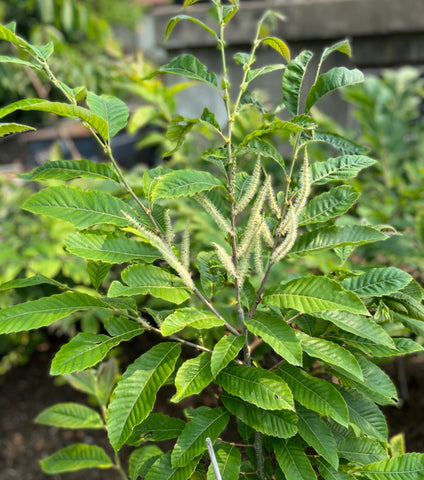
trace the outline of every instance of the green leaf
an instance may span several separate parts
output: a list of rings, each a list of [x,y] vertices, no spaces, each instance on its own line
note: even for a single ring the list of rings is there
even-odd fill
[[[120,183],[120,178],[108,164],[93,162],[89,160],[58,160],[56,161],[47,161],[37,167],[30,172],[18,175],[19,177],[27,180],[40,181],[52,179],[63,180],[67,180],[80,177],[85,178],[95,178],[110,179],[117,183]]]
[[[96,396],[101,406],[107,406],[113,389],[114,388],[119,376],[118,367],[116,358],[112,357],[106,361],[101,364],[97,369]]]
[[[88,123],[91,126],[100,134],[103,139],[108,139],[108,126],[106,121],[102,118],[89,110],[82,107],[70,104],[57,102],[52,102],[42,99],[27,99],[15,102],[0,109],[0,118],[1,118],[17,110],[30,111],[42,111],[73,119],[77,118]]]
[[[321,250],[351,245],[361,245],[386,240],[389,236],[372,227],[357,225],[344,225],[340,226],[326,226],[306,233],[298,237],[290,251],[290,255],[308,255]]]
[[[89,295],[75,292],[67,292],[60,294],[51,296],[5,308],[0,311],[0,333],[10,333],[30,330],[49,325],[55,321],[65,317],[75,312],[108,307],[105,303]]]
[[[106,263],[89,260],[87,263],[87,269],[91,283],[97,291],[99,289],[110,270],[111,266],[109,263]]]
[[[173,142],[175,142],[175,146],[169,151],[163,154],[163,157],[169,157],[181,147],[186,137],[189,132],[200,120],[197,118],[192,119],[188,119],[182,116],[178,115],[172,119],[168,126],[166,133],[166,137]]]
[[[303,449],[291,440],[282,440],[273,442],[275,456],[279,465],[285,476],[286,480],[316,480],[317,478],[315,473],[306,454],[304,453]]]
[[[90,395],[96,396],[97,392],[97,377],[95,369],[90,369],[84,371],[72,373],[63,377],[74,389]]]
[[[246,321],[245,324],[250,332],[257,336],[261,337],[265,342],[273,348],[275,352],[291,364],[298,366],[302,365],[302,349],[293,329],[285,322],[283,318],[258,312],[255,318]]]
[[[339,333],[338,338],[345,343],[354,347],[369,356],[380,357],[389,357],[401,355],[405,355],[418,352],[423,350],[423,347],[411,339],[405,338],[394,338],[392,341],[393,343],[391,347],[377,344],[372,341],[353,335]]]
[[[206,438],[210,438],[214,443],[228,423],[230,416],[224,408],[221,407],[208,410],[204,413],[199,413],[187,424],[178,438],[171,455],[171,462],[174,467],[182,467],[190,463],[195,458],[201,454],[206,450]]]
[[[206,66],[200,62],[200,60],[194,56],[189,54],[182,54],[172,59],[170,63],[160,67],[154,74],[161,73],[166,73],[181,76],[210,84],[217,87],[218,83],[216,73],[208,73]]]
[[[241,398],[246,401],[266,410],[282,410],[280,409],[294,410],[294,406],[292,394],[286,383],[279,376],[272,372],[260,368],[237,365],[235,363],[231,363],[216,376],[216,383],[224,388],[224,390],[231,394]]]
[[[286,66],[282,79],[282,84],[283,102],[287,109],[291,115],[296,115],[300,113],[299,103],[301,91],[307,67],[313,55],[312,52],[306,50],[302,52]]]
[[[347,369],[354,376],[362,380],[363,378],[361,369],[354,355],[351,354],[348,350],[337,344],[324,339],[311,337],[302,332],[298,331],[296,334],[301,343],[302,348],[308,355],[319,359],[327,363],[332,366],[338,366]]]
[[[157,180],[152,190],[151,197],[153,201],[163,198],[174,198],[192,196],[199,192],[211,190],[222,185],[220,180],[208,172],[186,169],[183,170],[177,170],[166,174]]]
[[[10,134],[22,132],[32,130],[36,130],[35,128],[25,125],[14,123],[0,123],[0,137],[3,137]]]
[[[171,452],[163,455],[155,462],[146,475],[144,480],[185,480],[190,479],[197,466],[199,462],[200,458],[194,459],[193,461],[182,467],[173,467],[171,463]]]
[[[293,280],[278,287],[274,293],[264,296],[263,303],[281,308],[287,308],[294,309],[303,313],[311,313],[329,310],[340,310],[355,313],[368,315],[367,309],[356,295],[345,290],[335,281],[325,277],[312,276],[308,276]]]
[[[161,326],[161,331],[164,336],[169,336],[187,327],[190,327],[198,329],[207,329],[224,325],[224,321],[213,314],[209,312],[196,309],[191,307],[189,308],[176,309],[172,314],[167,316]]]
[[[115,264],[119,264],[129,262],[133,260],[140,260],[146,263],[151,263],[160,258],[162,256],[157,249],[148,244],[125,237],[102,235],[94,233],[76,233],[65,238],[65,245],[68,251],[73,254],[88,260],[98,261]]]
[[[143,333],[143,328],[135,322],[131,322],[133,325],[132,329],[118,335],[110,337],[108,335],[87,333],[83,332],[79,333],[60,349],[54,357],[50,371],[51,375],[61,375],[84,370],[95,365],[105,358],[108,352],[123,341],[127,341],[134,337]]]
[[[341,395],[330,382],[319,378],[313,377],[297,367],[285,363],[278,368],[277,373],[286,381],[294,395],[295,400],[305,407],[318,413],[332,418],[338,423],[344,426],[348,425],[349,418],[346,403]]]
[[[130,266],[122,272],[121,277],[128,287],[123,285],[117,281],[112,282],[108,294],[109,297],[120,296],[149,295],[169,301],[173,303],[179,304],[187,300],[190,296],[184,283],[180,278],[159,267],[141,264],[135,264]]]
[[[123,211],[134,218],[138,217],[131,207],[118,198],[112,196],[106,193],[93,191],[88,192],[64,186],[45,188],[31,197],[23,204],[22,208],[33,213],[46,215],[69,222],[78,228],[84,229],[93,225],[109,223],[118,226],[127,226],[129,222],[122,212]]]
[[[421,480],[424,476],[424,454],[418,453],[408,453],[401,456],[363,466],[360,471],[360,472],[364,474],[371,480]]]
[[[162,441],[172,439],[178,437],[186,424],[181,418],[171,417],[161,413],[152,413],[139,425],[135,426],[131,435],[127,442],[128,445],[139,444],[141,440],[151,441]]]
[[[288,47],[285,42],[284,42],[280,39],[276,37],[267,37],[261,39],[261,43],[263,43],[268,45],[275,50],[288,62],[290,62],[290,51]]]
[[[333,180],[345,180],[355,177],[362,169],[373,165],[376,161],[364,155],[345,155],[341,156],[335,157],[322,162],[316,162],[312,164],[310,168],[311,182],[316,185],[322,185]]]
[[[383,414],[375,403],[370,400],[359,392],[355,390],[339,385],[334,385],[343,397],[348,407],[349,413],[349,422],[357,427],[363,434],[376,439],[381,442],[387,442],[388,430],[387,424]]]
[[[166,26],[164,38],[166,42],[172,31],[177,23],[182,20],[188,20],[197,24],[212,35],[216,39],[218,38],[216,33],[209,27],[201,21],[196,18],[182,14],[173,17],[169,20]]]
[[[394,348],[394,344],[392,339],[383,328],[372,319],[362,316],[355,315],[350,313],[333,311],[334,312],[324,312],[313,315],[319,318],[329,321],[341,329],[358,336],[386,346],[390,348]]]
[[[335,217],[343,214],[355,204],[360,195],[350,186],[338,186],[327,192],[325,192],[313,198],[300,213],[299,220],[299,226],[325,222]]]
[[[175,378],[176,394],[171,399],[171,401],[177,403],[188,396],[199,393],[208,385],[212,382],[213,378],[210,367],[211,357],[211,353],[204,352],[192,359],[185,361],[179,369]]]
[[[299,431],[299,435],[320,455],[328,461],[336,470],[339,464],[339,460],[337,452],[337,444],[331,431],[324,419],[322,419],[320,415],[299,405],[296,405],[296,410],[298,417],[298,422],[297,426]]]
[[[319,76],[317,80],[308,93],[305,106],[305,112],[309,112],[312,106],[321,98],[331,91],[350,85],[352,85],[363,82],[364,78],[363,73],[357,69],[350,70],[344,67],[336,67]]]
[[[248,83],[252,82],[254,80],[259,77],[278,70],[282,70],[285,66],[282,64],[271,64],[273,65],[268,65],[255,69],[249,70],[247,74],[246,81]]]
[[[40,67],[33,63],[29,61],[27,61],[17,57],[6,56],[4,55],[0,55],[0,63],[12,63],[29,67],[33,69],[40,69]]]
[[[108,95],[103,95],[99,96],[91,92],[87,92],[86,100],[87,104],[91,111],[101,118],[104,119],[107,125],[107,137],[102,137],[108,140],[112,138],[122,129],[126,126],[128,122],[129,112],[128,108],[124,102],[114,96]]]
[[[101,417],[98,412],[88,407],[74,403],[59,403],[46,409],[38,415],[34,421],[39,424],[53,426],[61,428],[78,429],[83,429],[87,428],[94,429],[99,429],[103,428],[103,422]]]
[[[392,381],[378,366],[361,356],[357,356],[357,360],[361,367],[363,375],[363,380],[361,381],[351,375],[349,371],[335,367],[333,369],[333,374],[342,381],[345,386],[349,386],[359,391],[375,402],[382,405],[393,404],[397,398],[397,391]]]
[[[54,285],[58,285],[54,281],[42,275],[37,274],[27,278],[19,278],[12,280],[0,285],[0,292],[9,290],[17,288],[25,288],[45,284]]]
[[[129,366],[118,383],[112,395],[107,414],[107,426],[109,441],[115,450],[119,450],[130,436],[134,427],[142,422],[149,414],[153,408],[157,392],[173,371],[181,350],[180,344],[171,343],[162,343],[152,348]]]
[[[354,480],[358,477],[353,477],[353,476],[343,471],[338,471],[318,458],[313,461],[317,464],[319,472],[325,480]]]
[[[40,461],[41,468],[45,473],[54,474],[79,470],[87,468],[95,468],[106,469],[111,468],[115,465],[106,454],[103,449],[97,446],[81,444],[75,444],[64,448],[47,457]]]
[[[325,48],[321,57],[321,63],[327,59],[329,55],[330,55],[334,52],[338,51],[345,54],[349,57],[350,57],[352,53],[350,44],[348,40],[344,38],[344,40],[338,42],[330,46]]]
[[[282,157],[276,148],[270,143],[264,140],[258,138],[254,138],[236,151],[236,155],[252,154],[256,157],[258,156],[266,158],[270,158],[280,165],[284,169],[284,161]]]
[[[151,467],[155,462],[162,454],[161,450],[158,446],[154,445],[147,445],[133,451],[130,456],[129,461],[129,476],[130,480],[137,480],[138,477],[144,478]]]
[[[315,131],[314,136],[305,141],[300,145],[303,147],[313,144],[318,143],[324,143],[333,147],[338,150],[344,155],[363,155],[369,152],[369,148],[365,147],[343,137],[339,135],[331,133]]]
[[[228,365],[230,361],[234,359],[238,355],[239,351],[244,347],[245,339],[242,335],[236,336],[232,334],[227,335],[222,337],[216,344],[214,348],[212,353],[211,362],[210,366],[213,377],[216,377],[220,371]]]
[[[344,288],[354,292],[360,297],[373,296],[379,297],[385,295],[389,295],[400,290],[410,283],[413,278],[407,273],[394,267],[387,267],[385,268],[373,268],[357,276],[346,278],[342,283]]]
[[[294,436],[297,432],[297,417],[295,413],[287,410],[265,410],[245,402],[239,398],[231,396],[224,392],[221,397],[221,399],[226,409],[238,419],[255,430],[267,435],[282,438],[288,438]]]
[[[351,462],[361,464],[366,464],[380,461],[387,458],[387,453],[384,447],[373,439],[370,439],[362,437],[351,437],[338,442],[338,452],[339,456],[348,460]]]
[[[197,265],[200,275],[201,286],[206,298],[210,298],[216,294],[225,284],[227,280],[226,272],[221,263],[214,252],[200,252],[196,260]]]
[[[215,454],[219,470],[222,478],[226,480],[238,480],[240,472],[241,464],[241,455],[239,450],[236,446],[228,444],[221,444],[215,449]],[[212,465],[210,465],[208,469],[207,476],[207,480],[216,480],[214,472]]]
[[[200,119],[204,122],[210,125],[216,130],[221,133],[221,129],[215,117],[215,114],[205,107],[203,111]]]

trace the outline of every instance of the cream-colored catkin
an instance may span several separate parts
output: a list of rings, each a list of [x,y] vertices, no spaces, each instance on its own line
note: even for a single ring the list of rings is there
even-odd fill
[[[267,220],[264,220],[261,226],[260,234],[265,241],[269,247],[273,247],[274,243],[274,239],[272,234],[266,221]]]
[[[188,221],[185,229],[183,233],[182,241],[181,256],[181,261],[184,267],[188,270],[189,270],[190,260],[190,237],[189,224]]]
[[[169,209],[167,209],[164,216],[165,218],[165,233],[166,239],[169,245],[172,245],[172,243],[174,235],[172,223],[170,216],[170,212]]]
[[[230,256],[221,245],[214,243],[212,243],[212,244],[216,250],[217,254],[228,274],[234,278],[237,278],[237,274],[235,266],[231,257]]]
[[[271,182],[269,182],[268,199],[270,207],[277,219],[281,219],[281,209],[277,202]]]
[[[300,192],[296,199],[294,203],[295,214],[299,215],[301,211],[305,206],[309,196],[311,188],[311,183],[309,165],[307,150],[305,147],[304,160],[301,172],[301,179]]]
[[[223,216],[213,203],[205,196],[201,194],[196,194],[195,198],[202,206],[205,210],[212,218],[221,230],[226,234],[231,234],[231,227],[227,220]]]
[[[262,277],[264,273],[263,269],[262,258],[262,246],[261,237],[258,235],[256,238],[254,250],[254,262],[255,270],[256,274]]]
[[[242,288],[245,280],[249,265],[250,255],[251,249],[249,249],[249,252],[243,257],[239,263],[238,268],[238,275],[239,287]]]
[[[289,213],[289,221],[287,229],[287,234],[283,241],[276,249],[271,257],[270,261],[273,264],[279,261],[285,257],[290,251],[296,239],[297,235],[297,229],[298,225],[297,216],[295,212],[294,207],[290,206]]]
[[[146,239],[161,253],[163,257],[168,263],[178,274],[188,288],[193,290],[195,287],[194,283],[188,271],[175,255],[170,246],[165,243],[159,236],[149,230],[143,225],[122,210],[121,213],[128,219],[140,236]]]
[[[243,211],[254,196],[257,192],[260,180],[261,166],[260,157],[255,166],[251,179],[251,183],[248,189],[240,200],[235,207],[235,213],[236,215]]]
[[[263,222],[263,218],[261,214],[263,207],[265,201],[267,197],[268,189],[269,178],[268,176],[263,186],[259,192],[255,203],[252,209],[250,217],[247,225],[244,232],[244,235],[237,250],[238,257],[240,257],[245,253],[252,242],[253,238],[258,233],[258,229]]]

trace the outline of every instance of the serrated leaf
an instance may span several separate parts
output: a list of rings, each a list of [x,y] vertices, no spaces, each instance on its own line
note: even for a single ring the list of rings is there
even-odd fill
[[[381,442],[387,442],[388,430],[387,424],[384,415],[377,406],[373,402],[356,390],[339,385],[334,385],[343,397],[348,407],[349,413],[349,422],[357,427],[364,434]]]
[[[351,208],[356,202],[360,195],[350,186],[338,186],[313,198],[300,213],[299,220],[299,226],[325,222],[337,216],[341,215]]]
[[[302,448],[292,441],[288,440],[273,441],[274,451],[278,464],[285,476],[286,480],[316,480],[317,478],[309,460]]]
[[[216,344],[214,348],[212,353],[211,362],[210,366],[213,377],[216,377],[220,371],[224,368],[237,356],[239,352],[243,347],[246,339],[242,336],[236,336],[232,334],[227,335],[222,337]]]
[[[382,405],[394,404],[397,397],[397,391],[392,381],[378,366],[361,356],[357,356],[357,360],[361,367],[363,375],[363,380],[361,381],[351,375],[349,371],[341,369],[337,367],[333,367],[333,374],[342,380],[344,385],[354,388],[375,402]]]
[[[277,162],[284,169],[284,161],[282,157],[276,148],[270,143],[264,140],[258,138],[254,138],[236,151],[237,156],[238,155],[252,154],[256,156],[260,156],[266,158],[270,158]]]
[[[282,410],[280,409],[294,410],[294,406],[292,394],[286,382],[282,380],[279,376],[272,372],[259,368],[238,365],[231,363],[216,376],[216,383],[224,388],[224,390],[231,394],[241,398],[248,403],[252,403],[258,407],[267,410]]]
[[[199,462],[200,458],[195,459],[186,465],[182,467],[173,467],[171,463],[171,452],[163,455],[155,462],[146,475],[144,480],[185,480],[190,479],[197,466]]]
[[[0,285],[0,292],[9,290],[17,288],[25,288],[45,284],[54,285],[58,285],[54,281],[42,275],[37,274],[27,278],[18,278],[4,283]]]
[[[290,62],[290,51],[288,47],[285,42],[280,39],[276,37],[267,37],[262,39],[261,38],[261,43],[263,43],[268,45],[275,50],[288,62]]]
[[[320,455],[324,458],[336,469],[338,468],[339,462],[337,451],[337,445],[334,437],[330,429],[324,419],[322,419],[320,415],[299,405],[296,405],[296,412],[298,416],[298,421],[297,426],[300,436]]]
[[[36,129],[30,126],[14,123],[0,123],[0,137],[3,137],[10,134],[18,133],[31,130],[36,130]]]
[[[405,338],[393,338],[393,343],[391,347],[375,343],[367,339],[359,337],[355,335],[351,335],[344,333],[339,333],[338,338],[345,343],[359,350],[369,356],[380,357],[389,357],[409,354],[422,351],[423,347],[411,339]]]
[[[225,285],[227,278],[226,272],[217,258],[216,253],[206,252],[200,252],[196,259],[197,267],[199,271],[202,288],[207,298],[210,298]]]
[[[118,226],[126,226],[130,223],[121,211],[124,211],[133,218],[138,218],[133,209],[120,199],[106,193],[93,191],[88,192],[64,186],[45,188],[28,199],[22,206],[22,208],[33,213],[47,215],[51,217],[66,221],[77,227],[83,229],[98,224],[102,224],[109,223]]]
[[[188,20],[197,24],[212,35],[214,38],[218,38],[216,33],[208,26],[198,19],[184,14],[180,14],[173,17],[169,20],[166,26],[165,31],[164,38],[166,42],[172,31],[177,23],[182,20]]]
[[[311,313],[329,310],[339,310],[368,315],[367,309],[357,296],[351,292],[345,290],[335,281],[325,277],[311,276],[296,279],[282,285],[273,293],[263,297],[263,303],[281,308],[287,308],[294,309],[303,313]]]
[[[311,108],[317,101],[328,93],[334,90],[350,85],[352,85],[363,82],[364,78],[363,73],[357,69],[353,69],[351,70],[344,67],[336,67],[319,76],[317,80],[308,93],[305,106],[305,112],[309,112]]]
[[[321,250],[340,247],[350,245],[361,245],[385,240],[389,238],[386,234],[372,227],[357,225],[343,225],[339,226],[326,226],[303,234],[298,237],[289,253],[291,255],[308,255]]]
[[[348,460],[353,463],[362,464],[367,464],[383,460],[387,458],[387,453],[384,447],[380,443],[375,441],[375,440],[362,437],[350,437],[350,438],[343,440],[338,443],[338,452],[339,456]]]
[[[75,403],[59,403],[44,410],[36,417],[34,421],[39,424],[53,426],[61,428],[78,429],[90,428],[91,429],[99,429],[103,428],[103,422],[100,414],[91,408]]]
[[[408,453],[403,455],[386,460],[366,465],[361,468],[360,472],[366,475],[371,480],[421,480],[424,476],[424,454],[418,453]]]
[[[413,278],[407,273],[394,267],[387,267],[385,268],[372,268],[361,274],[353,277],[346,278],[342,284],[345,289],[355,292],[359,297],[371,296],[375,296],[379,297],[385,295],[389,295],[400,290],[410,283]]]
[[[162,335],[166,336],[171,335],[187,327],[190,327],[198,329],[207,329],[224,325],[224,321],[213,314],[209,312],[203,311],[190,307],[176,310],[170,315],[166,317],[161,326]]]
[[[340,471],[335,470],[332,466],[328,465],[317,457],[314,461],[318,467],[319,472],[325,480],[355,480],[356,477],[354,477],[346,472]]]
[[[128,286],[123,285],[117,281],[112,282],[108,294],[109,297],[119,296],[150,295],[178,304],[182,303],[190,297],[186,286],[180,278],[170,273],[166,270],[152,265],[134,264],[123,271],[121,275],[122,279]]]
[[[117,183],[120,183],[120,178],[112,168],[107,164],[93,162],[89,160],[59,160],[55,161],[47,161],[37,167],[30,172],[18,175],[25,180],[41,181],[50,179],[67,180],[81,177],[86,178],[100,178],[112,180]]]
[[[119,450],[130,436],[134,427],[146,419],[153,408],[157,392],[173,371],[181,350],[181,345],[173,343],[162,343],[152,348],[129,366],[118,383],[112,395],[107,414],[107,426],[109,441],[115,450]]]
[[[137,480],[138,477],[144,478],[151,467],[155,462],[163,453],[159,447],[155,445],[147,445],[133,451],[130,456],[129,461],[129,476],[130,480]]]
[[[296,332],[297,336],[300,341],[302,348],[308,355],[322,360],[332,366],[338,366],[347,369],[354,376],[362,380],[362,371],[354,355],[351,354],[348,350],[337,344],[324,339],[311,337],[303,332]]]
[[[227,444],[220,444],[215,451],[216,460],[218,465],[218,468],[222,478],[226,480],[238,480],[239,478],[241,463],[241,455],[239,450],[236,446]],[[207,476],[207,480],[216,480],[215,473],[211,464],[208,469]]]
[[[140,260],[146,263],[151,263],[162,257],[158,250],[151,245],[125,237],[102,235],[94,233],[76,233],[65,238],[65,245],[68,251],[73,254],[88,260],[98,261],[115,264],[119,264],[129,262],[133,260]]]
[[[108,307],[105,303],[89,295],[75,292],[66,292],[64,293],[31,301],[5,308],[0,311],[0,333],[8,333],[24,331],[35,329],[48,325],[75,312]]]
[[[289,112],[293,115],[300,113],[299,106],[300,96],[303,82],[307,67],[313,55],[312,52],[306,50],[302,52],[286,66],[282,79],[282,84],[283,102]]]
[[[322,162],[316,162],[312,164],[310,168],[311,180],[312,184],[321,185],[333,180],[344,180],[355,177],[362,169],[373,165],[376,161],[364,155],[342,155],[344,156],[334,157]]]
[[[205,122],[209,124],[215,129],[219,132],[221,132],[221,129],[217,121],[216,122],[215,114],[205,107],[200,118],[203,122]]]
[[[89,110],[79,106],[57,102],[52,102],[42,99],[28,99],[15,102],[0,109],[0,119],[5,116],[18,110],[29,111],[42,111],[73,119],[78,118],[86,122],[94,128],[101,136],[104,140],[108,138],[108,126],[106,121],[102,118]]]
[[[91,111],[101,118],[104,119],[107,125],[107,137],[102,137],[106,140],[113,138],[118,132],[126,126],[128,122],[129,112],[128,108],[124,102],[114,96],[108,95],[103,95],[99,96],[91,92],[87,92],[86,100],[87,104]]]
[[[47,457],[40,461],[41,468],[45,473],[54,474],[79,470],[87,468],[95,468],[106,469],[111,468],[115,465],[106,454],[102,448],[97,446],[81,444],[75,444],[64,448]]]
[[[325,61],[328,57],[331,54],[337,51],[338,51],[345,54],[349,57],[350,57],[352,53],[350,44],[348,40],[344,38],[344,40],[338,42],[330,46],[325,48],[321,57],[321,62]]]
[[[97,291],[99,289],[110,270],[111,266],[109,263],[100,262],[89,260],[87,263],[87,269],[91,283]]]
[[[208,83],[216,87],[218,85],[216,73],[208,73],[206,66],[200,62],[200,60],[194,56],[189,54],[182,54],[172,59],[170,63],[160,67],[154,74],[161,73],[165,73],[172,74]]]
[[[279,438],[288,438],[294,436],[297,432],[297,417],[295,413],[287,410],[265,410],[245,402],[239,398],[229,395],[225,392],[221,395],[221,399],[226,409],[237,418],[255,430],[267,435]]]
[[[300,343],[295,334],[293,329],[285,322],[283,318],[259,312],[254,318],[245,322],[245,324],[250,332],[257,336],[261,337],[265,342],[273,348],[275,352],[291,364],[298,366],[302,365],[302,349]]]
[[[330,417],[343,426],[347,426],[349,418],[346,403],[341,395],[330,382],[319,378],[313,377],[297,367],[285,363],[278,368],[277,373],[286,381],[293,393],[295,400],[305,407],[318,413]]]
[[[285,66],[282,64],[272,64],[274,65],[269,65],[255,69],[249,70],[246,78],[246,82],[249,83],[259,77],[278,70],[282,70]]]
[[[130,322],[133,323],[132,329],[118,335],[112,337],[102,334],[96,334],[81,332],[71,339],[67,344],[63,345],[54,357],[50,371],[51,375],[61,375],[83,370],[93,366],[100,362],[112,348],[118,345],[123,341],[127,341],[143,333],[143,328],[135,322]]]
[[[200,393],[204,388],[212,382],[213,378],[210,367],[211,358],[211,354],[207,352],[203,352],[198,356],[184,362],[177,372],[175,379],[176,393],[171,399],[172,402],[178,403],[184,398],[191,395]]]
[[[302,143],[302,147],[312,144],[319,143],[324,143],[333,147],[338,150],[344,155],[363,155],[369,152],[369,148],[365,147],[345,138],[345,137],[336,134],[325,132],[315,131],[314,136],[310,138]]]
[[[228,423],[230,417],[227,411],[222,406],[197,415],[187,424],[178,438],[171,455],[171,462],[174,467],[182,467],[190,463],[195,458],[201,454],[206,450],[206,438],[210,438],[212,443],[215,442]]]
[[[152,189],[151,197],[153,201],[163,198],[174,198],[192,196],[199,192],[208,191],[218,187],[222,185],[220,180],[208,172],[187,169],[170,172],[159,178]]]
[[[130,437],[127,441],[128,445],[139,444],[141,440],[151,441],[160,441],[172,439],[178,437],[186,424],[181,418],[171,417],[161,413],[151,413],[141,424],[134,427],[133,431]]]

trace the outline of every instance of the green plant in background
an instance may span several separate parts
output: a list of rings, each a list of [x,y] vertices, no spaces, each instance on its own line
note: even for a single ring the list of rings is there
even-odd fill
[[[424,198],[423,184],[424,180],[424,121],[421,110],[424,94],[424,82],[418,70],[409,67],[394,71],[385,71],[381,77],[369,76],[364,83],[345,90],[343,94],[344,98],[355,106],[354,112],[359,124],[359,141],[368,145],[371,150],[371,155],[380,161],[362,174],[357,186],[363,193],[356,212],[372,224],[389,223],[404,234],[382,249],[389,262],[403,264],[421,278],[423,274],[423,262],[424,220],[422,209]],[[370,256],[375,255],[375,249],[371,249]]]
[[[30,98],[0,108],[0,118],[18,110],[44,111],[81,120],[100,143],[111,162],[106,164],[72,160],[48,161],[23,177],[40,182],[53,178],[65,183],[41,189],[22,205],[25,210],[69,222],[78,230],[65,239],[67,251],[88,261],[92,289],[60,283],[61,292],[0,310],[0,332],[7,333],[38,329],[76,312],[102,312],[103,333],[78,333],[53,357],[51,375],[67,375],[73,385],[96,397],[102,412],[73,404],[54,405],[37,418],[41,424],[79,428],[104,428],[115,454],[112,460],[101,447],[82,444],[68,446],[41,461],[43,471],[54,474],[84,468],[116,469],[123,478],[155,480],[201,478],[243,479],[330,480],[420,480],[424,474],[424,453],[405,453],[396,441],[389,442],[386,422],[378,406],[396,403],[397,394],[393,383],[372,360],[423,350],[414,340],[389,335],[381,325],[388,323],[423,333],[423,291],[409,274],[390,266],[353,271],[342,267],[355,246],[388,240],[383,229],[366,225],[333,225],[333,219],[344,214],[359,199],[355,189],[343,183],[375,163],[359,146],[341,137],[320,131],[309,113],[314,104],[330,91],[363,81],[361,72],[340,67],[322,73],[322,64],[335,50],[350,54],[350,46],[345,40],[323,50],[313,86],[306,92],[302,81],[313,53],[305,50],[292,60],[286,43],[270,34],[268,27],[280,14],[267,11],[259,22],[251,53],[236,53],[234,60],[244,72],[236,97],[231,99],[224,31],[240,6],[213,1],[218,30],[184,14],[168,21],[167,36],[178,21],[192,21],[215,39],[222,56],[222,80],[192,55],[180,55],[155,73],[178,75],[213,86],[220,92],[228,114],[225,129],[207,108],[198,119],[175,117],[166,130],[176,152],[193,126],[201,124],[213,132],[220,145],[203,153],[208,168],[173,169],[166,165],[147,170],[136,184],[119,169],[109,142],[127,124],[128,110],[123,102],[112,96],[99,96],[80,87],[74,89],[57,79],[49,67],[52,45],[34,46],[15,34],[13,25],[0,28],[0,37],[24,52],[27,67],[43,70],[66,99],[62,103]],[[111,362],[94,369],[116,345],[148,332],[158,334],[158,342],[129,365],[115,386],[116,370]],[[263,75],[282,71],[282,101],[277,111],[265,108],[249,90],[252,82]],[[175,386],[170,401],[177,404],[206,390],[200,407],[184,409],[184,419],[153,411],[158,391],[164,384]],[[342,266],[325,275],[303,274],[309,257],[334,250]],[[255,108],[262,124],[240,136],[233,133],[239,118]],[[260,45],[274,48],[286,63],[254,67]],[[322,141],[339,150],[339,155],[318,162],[308,155],[311,146]],[[284,159],[269,139],[276,134],[288,136],[293,155]],[[80,177],[96,177],[116,186],[108,191],[77,186]],[[118,455],[124,445],[136,446],[130,458],[128,475]],[[215,226],[213,234],[199,230],[198,217],[206,215]],[[27,129],[25,125],[2,123],[2,135]],[[116,278],[106,290],[102,283],[112,264]],[[26,278],[26,284],[38,285],[51,280],[40,275]],[[154,442],[175,440],[165,452]],[[277,114],[283,105],[290,118],[282,121]],[[20,288],[22,281],[10,282],[8,288]],[[192,222],[185,222],[190,208]],[[328,187],[322,194],[314,189]]]

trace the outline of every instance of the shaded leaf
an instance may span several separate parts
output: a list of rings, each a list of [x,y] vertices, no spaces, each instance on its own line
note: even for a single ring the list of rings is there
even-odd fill
[[[130,456],[129,461],[129,476],[130,480],[135,480],[139,477],[143,478],[147,473],[155,461],[162,455],[162,451],[158,446],[154,445],[147,445],[133,451]]]
[[[200,458],[195,459],[189,463],[182,467],[173,467],[171,463],[171,452],[163,455],[155,462],[146,475],[144,480],[186,480],[190,478],[195,470]]]
[[[282,79],[282,86],[283,102],[289,112],[293,115],[297,115],[300,111],[299,107],[300,97],[303,82],[307,67],[313,55],[312,52],[306,50],[302,52],[286,66]]]
[[[171,417],[161,413],[152,413],[139,425],[135,426],[131,435],[126,443],[130,445],[138,445],[142,440],[153,441],[160,441],[172,439],[178,437],[186,424],[181,418]]]
[[[387,453],[384,447],[380,443],[375,441],[375,440],[362,437],[351,437],[338,442],[338,452],[339,456],[348,460],[354,463],[365,464],[377,462],[387,458]]]
[[[227,444],[220,444],[215,450],[216,459],[220,473],[222,478],[226,480],[238,480],[239,478],[241,463],[241,455],[239,450],[236,446]],[[210,465],[208,469],[207,476],[207,480],[216,480],[212,465]]]
[[[198,19],[193,17],[182,14],[173,17],[169,20],[167,24],[165,29],[165,33],[164,37],[165,41],[168,39],[172,31],[177,23],[182,20],[188,20],[197,24],[212,35],[214,38],[218,38],[216,33],[208,26]]]
[[[275,456],[279,465],[285,476],[286,480],[316,480],[317,478],[309,460],[302,448],[292,441],[289,440],[273,441],[273,443]]]
[[[80,429],[88,428],[95,429],[99,429],[103,428],[103,422],[101,417],[98,412],[88,407],[74,403],[59,403],[44,410],[36,417],[34,421],[39,424],[53,426],[61,428]]]

